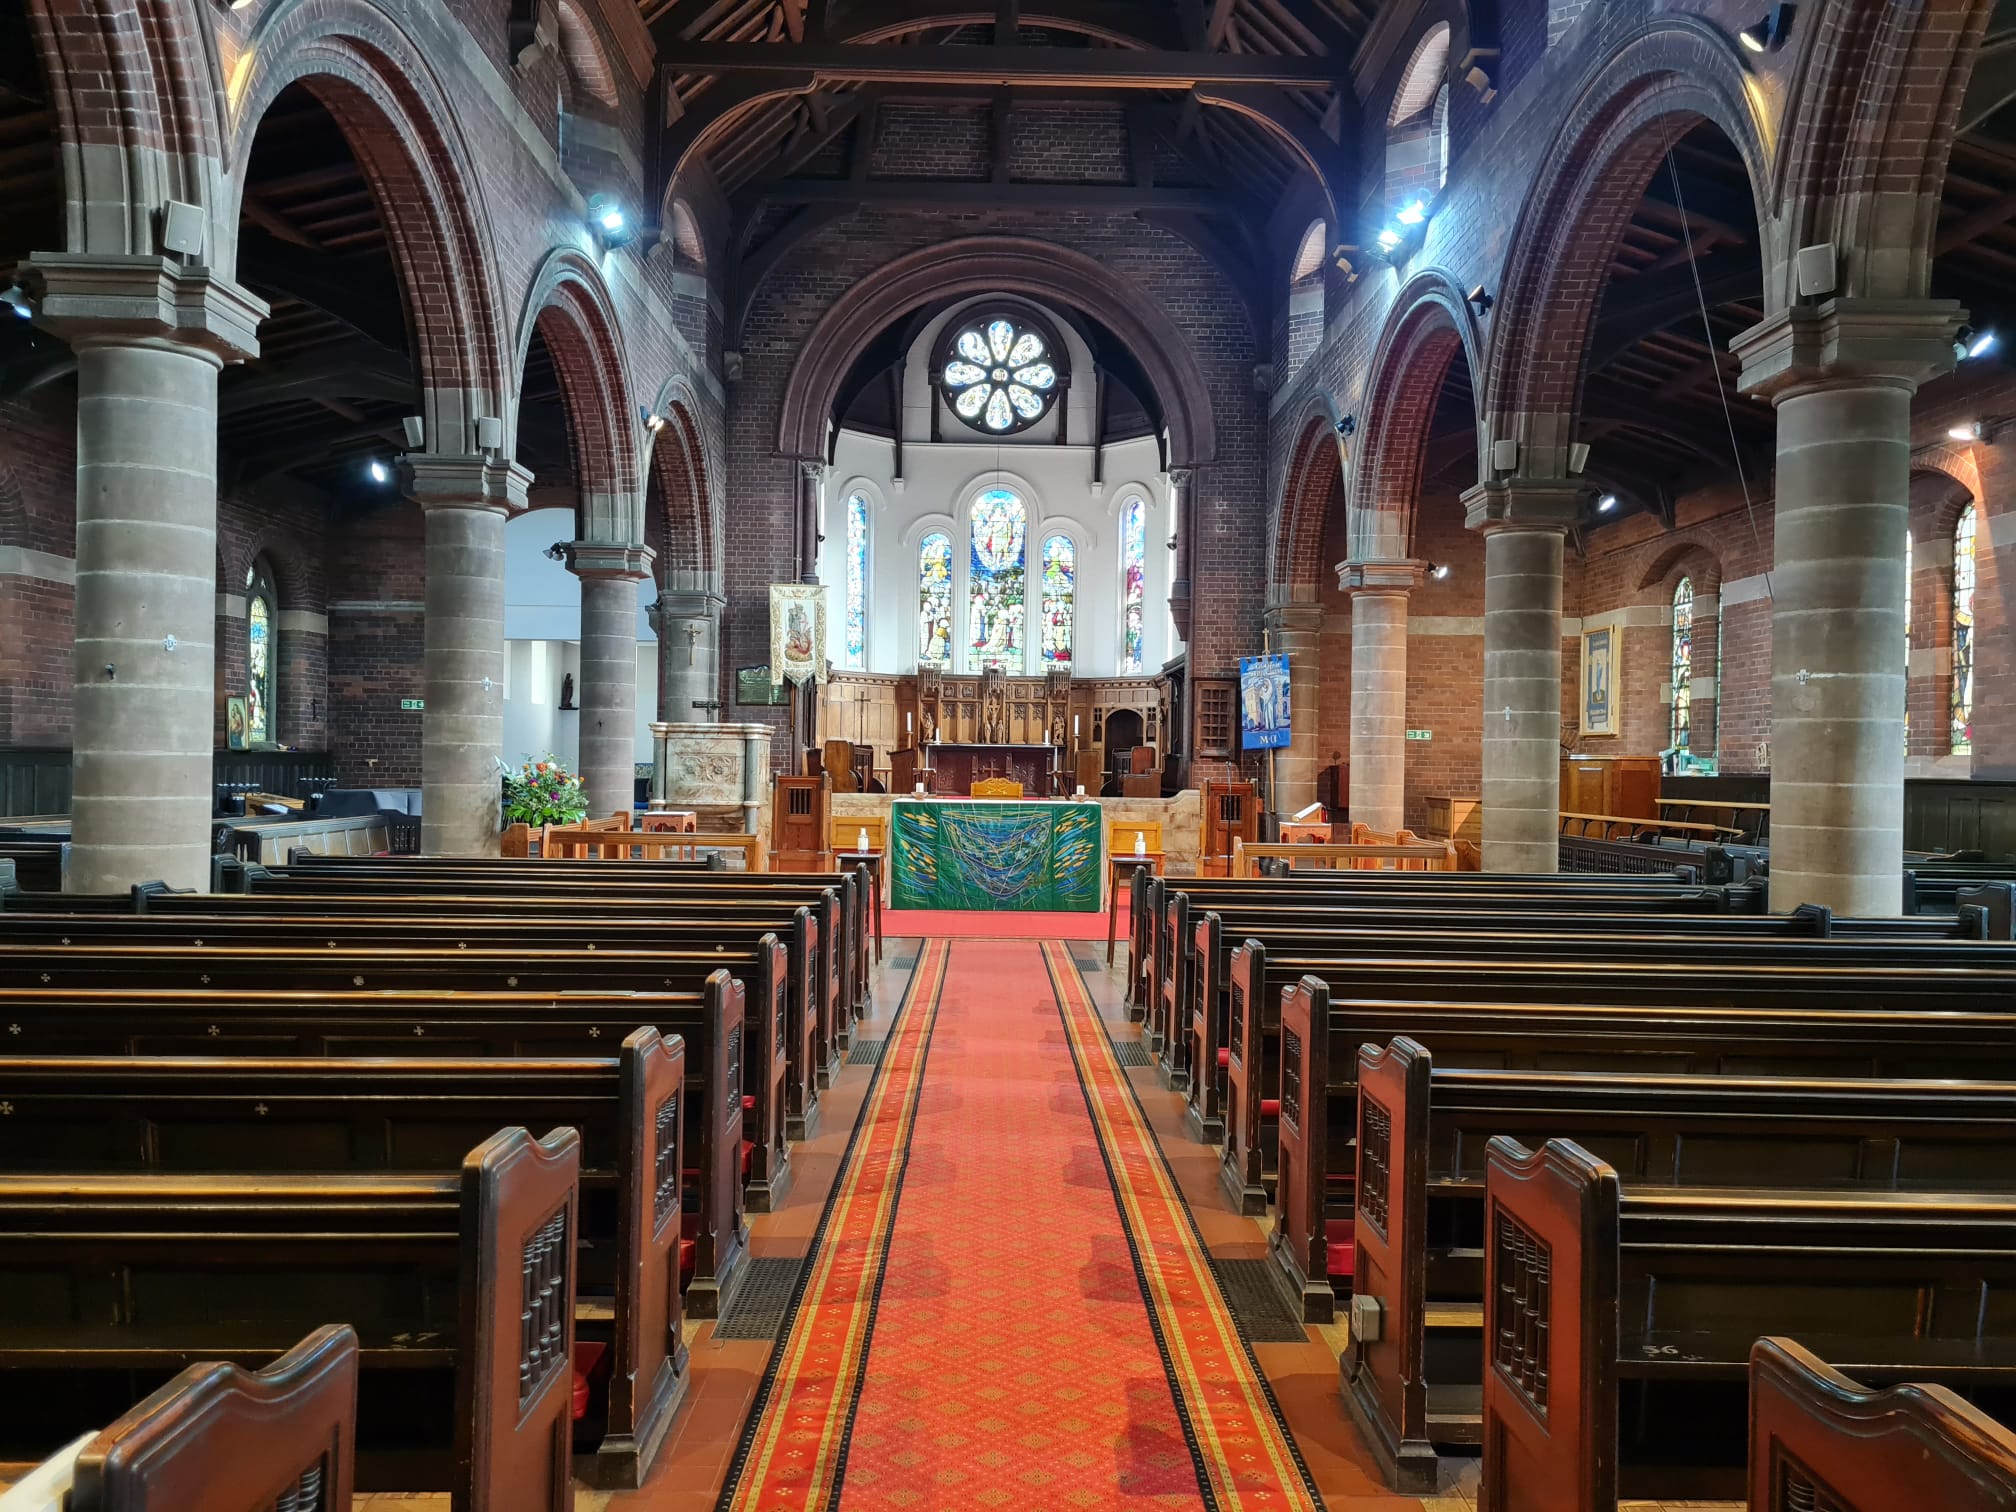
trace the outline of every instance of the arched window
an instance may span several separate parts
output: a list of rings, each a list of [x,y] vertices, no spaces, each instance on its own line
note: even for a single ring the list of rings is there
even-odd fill
[[[1694,621],[1694,591],[1690,578],[1682,577],[1676,586],[1672,604],[1672,634],[1670,664],[1671,705],[1669,745],[1678,753],[1691,750],[1692,649]]]
[[[277,597],[268,567],[262,557],[247,569],[247,606],[246,746],[269,744],[276,742],[275,673],[277,661]]]
[[[949,534],[934,530],[922,539],[919,557],[919,624],[918,655],[920,663],[944,667],[950,664],[952,542]]]
[[[1451,31],[1447,23],[1437,23],[1421,36],[1408,62],[1388,111],[1386,151],[1386,197],[1395,210],[1416,200],[1432,200],[1447,180],[1447,81]]]
[[[1122,508],[1120,536],[1122,583],[1122,643],[1121,672],[1138,673],[1143,670],[1145,611],[1146,502],[1137,496],[1128,499]]]
[[[1069,537],[1057,533],[1044,540],[1042,554],[1042,658],[1045,664],[1068,666],[1073,662],[1074,599],[1076,561],[1074,544]]]
[[[1952,677],[1950,700],[1951,750],[1956,755],[1971,752],[1971,720],[1973,699],[1975,555],[1977,515],[1973,503],[1962,508],[1954,534]]]
[[[974,504],[971,526],[968,644],[971,670],[996,665],[1019,671],[1024,661],[1026,594],[1025,557],[1027,514],[1022,498],[1009,488],[997,487],[983,492]]]
[[[845,619],[844,666],[856,669],[864,668],[868,602],[869,546],[869,516],[867,500],[856,492],[847,501],[846,534]]]

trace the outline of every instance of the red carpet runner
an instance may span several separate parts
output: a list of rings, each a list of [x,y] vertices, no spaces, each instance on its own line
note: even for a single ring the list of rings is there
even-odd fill
[[[1026,942],[927,942],[826,1218],[799,1304],[755,1406],[723,1509],[1046,1508],[1313,1508],[1318,1505],[1253,1362],[1222,1302],[1191,1221],[1064,945]]]

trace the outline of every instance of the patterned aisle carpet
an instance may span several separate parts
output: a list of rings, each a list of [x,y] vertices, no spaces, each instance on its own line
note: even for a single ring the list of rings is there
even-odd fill
[[[890,938],[913,937],[1058,940],[1104,940],[1109,923],[1105,911],[1077,913],[994,911],[888,910],[883,914],[884,934]],[[1123,946],[1128,937],[1128,912],[1123,901],[1117,920],[1118,940]]]
[[[791,1322],[754,1408],[723,1508],[1314,1508],[1319,1504],[1213,1278],[1203,1247],[1065,946],[1027,941],[926,942],[908,1000],[890,1037]]]

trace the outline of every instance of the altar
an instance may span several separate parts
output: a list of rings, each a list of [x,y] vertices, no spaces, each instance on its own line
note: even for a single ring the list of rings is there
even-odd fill
[[[970,743],[932,742],[925,747],[927,762],[934,776],[932,791],[942,796],[967,796],[976,781],[1005,778],[1021,784],[1027,796],[1039,798],[1053,796],[1052,783],[1059,764],[1058,748],[1042,744]]]
[[[891,805],[890,852],[892,909],[1000,911],[1099,911],[1104,857],[1103,810],[1097,802],[1071,801],[897,798]]]

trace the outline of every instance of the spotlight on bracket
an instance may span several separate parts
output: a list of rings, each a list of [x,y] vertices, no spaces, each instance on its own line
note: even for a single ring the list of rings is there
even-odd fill
[[[1596,500],[1596,510],[1600,513],[1608,513],[1614,511],[1618,503],[1618,497],[1613,493],[1605,493]]]
[[[381,486],[388,484],[391,480],[392,474],[388,465],[381,459],[373,458],[367,464],[367,474],[372,482]]]
[[[1483,285],[1479,283],[1466,297],[1468,302],[1479,317],[1487,315],[1496,301],[1487,291]]]
[[[1792,3],[1779,3],[1773,5],[1764,18],[1739,32],[1739,40],[1746,50],[1760,54],[1778,51],[1789,35],[1795,7]]]
[[[1957,442],[1972,442],[1982,439],[1984,432],[1984,425],[1979,421],[1952,426],[1947,433],[1949,438]]]
[[[542,554],[550,560],[557,562],[565,562],[567,555],[567,542],[554,542]]]
[[[606,193],[597,193],[588,200],[588,212],[605,246],[612,248],[622,246],[632,239],[634,232],[620,203],[614,196]]]
[[[1429,563],[1426,568],[1427,576],[1433,580],[1439,581],[1448,579],[1451,570],[1448,564]]]
[[[1356,434],[1357,424],[1354,414],[1346,414],[1339,417],[1335,425],[1336,432],[1341,436],[1348,438]]]
[[[30,300],[20,285],[16,283],[0,292],[0,304],[4,304],[17,317],[24,320],[32,319],[34,312]]]
[[[1993,329],[1977,330],[1970,326],[1963,326],[1957,334],[1954,345],[1956,362],[1987,355],[1998,346],[1998,337]]]

